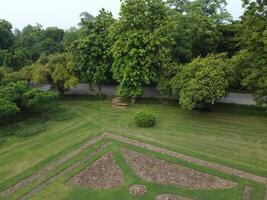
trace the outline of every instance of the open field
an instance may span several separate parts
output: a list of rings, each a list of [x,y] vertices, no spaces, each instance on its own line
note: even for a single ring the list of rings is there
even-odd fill
[[[55,110],[52,118],[44,123],[46,128],[39,134],[24,138],[13,136],[5,138],[0,147],[0,192],[48,165],[52,162],[61,158],[62,162],[52,167],[45,173],[37,177],[35,181],[10,195],[8,199],[18,199],[50,178],[55,176],[107,143],[113,141],[110,145],[94,153],[90,158],[84,160],[76,169],[67,171],[32,198],[35,199],[81,199],[87,199],[92,196],[96,199],[116,199],[119,193],[121,198],[134,199],[138,198],[129,196],[127,188],[133,184],[144,184],[150,192],[142,199],[152,199],[161,192],[174,194],[197,199],[242,199],[243,187],[247,185],[253,187],[250,199],[263,200],[265,188],[263,184],[258,183],[233,176],[214,170],[208,169],[153,152],[106,138],[73,154],[72,152],[92,139],[106,132],[124,136],[165,148],[201,159],[218,163],[267,178],[267,119],[262,112],[255,111],[254,115],[249,115],[245,109],[237,107],[229,107],[220,106],[211,113],[186,112],[173,105],[164,105],[140,103],[126,108],[113,107],[110,101],[89,100],[79,98],[59,101],[60,109]],[[208,192],[199,190],[193,191],[183,188],[171,186],[164,186],[148,182],[136,176],[127,164],[120,152],[120,146],[127,147],[145,154],[195,169],[227,179],[237,183],[233,188]],[[121,187],[115,189],[98,192],[83,189],[66,184],[66,181],[107,152],[112,152],[115,160],[119,167],[124,171],[125,181]],[[133,119],[134,114],[141,110],[148,110],[156,114],[157,124],[155,128],[143,129],[137,128]],[[28,119],[18,125],[16,132],[25,131],[27,126],[41,126],[33,119]],[[0,130],[2,136],[8,128],[4,127]],[[236,114],[237,109],[240,114]],[[70,153],[69,157],[65,156]]]

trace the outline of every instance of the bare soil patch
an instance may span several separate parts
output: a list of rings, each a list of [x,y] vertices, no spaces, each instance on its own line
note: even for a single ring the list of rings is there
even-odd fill
[[[156,200],[194,200],[192,199],[187,198],[183,197],[180,197],[175,195],[167,194],[162,194],[164,195],[160,195],[156,197]]]
[[[250,196],[252,189],[253,188],[249,186],[245,186],[244,189],[243,196],[243,200],[250,200]]]
[[[138,197],[143,196],[147,193],[147,189],[146,186],[142,185],[133,185],[129,187],[129,193],[133,196],[140,196]]]
[[[79,186],[83,188],[96,189],[108,189],[120,186],[123,183],[124,179],[124,175],[122,171],[117,165],[114,160],[111,152],[106,154],[87,168],[75,176],[70,180],[70,183]]]
[[[125,107],[129,105],[128,101],[124,98],[122,97],[114,97],[112,100],[113,105],[118,106]]]
[[[203,173],[197,171],[192,169],[188,168],[175,164],[170,163],[166,161],[154,158],[123,148],[121,150],[122,154],[138,176],[150,182],[162,184],[175,185],[184,187],[192,189],[201,189],[210,190],[219,189],[230,188],[236,185],[236,183],[228,181],[218,177]]]

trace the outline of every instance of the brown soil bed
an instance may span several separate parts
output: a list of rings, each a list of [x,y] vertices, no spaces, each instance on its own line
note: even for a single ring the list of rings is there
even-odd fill
[[[140,196],[138,197],[143,196],[147,193],[147,189],[146,186],[142,185],[133,185],[129,187],[129,193],[133,196]]]
[[[113,158],[113,156],[111,152],[106,154],[87,168],[75,176],[70,180],[70,183],[79,186],[83,188],[96,189],[108,189],[120,186],[123,182],[124,180],[124,176],[122,170],[118,167]]]
[[[203,173],[199,172],[195,170],[178,165],[174,164],[161,160],[157,159],[123,148],[121,150],[122,154],[138,176],[150,182],[162,184],[168,184],[180,186],[192,189],[201,189],[210,190],[217,189],[230,188],[236,185],[236,183],[231,182],[218,177]]]
[[[155,200],[192,200],[194,199],[184,198],[186,197],[181,197],[174,195],[168,194],[165,194],[157,196]]]

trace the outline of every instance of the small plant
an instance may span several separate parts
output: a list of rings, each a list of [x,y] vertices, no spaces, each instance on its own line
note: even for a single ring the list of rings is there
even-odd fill
[[[142,127],[152,127],[154,126],[156,122],[156,118],[155,118],[154,114],[147,112],[142,111],[142,112],[137,113],[135,116],[135,121],[137,125],[137,126]]]

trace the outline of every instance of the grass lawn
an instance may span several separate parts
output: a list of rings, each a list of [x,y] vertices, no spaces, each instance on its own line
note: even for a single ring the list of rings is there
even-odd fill
[[[40,128],[40,121],[35,118],[28,118],[10,128],[6,127],[0,127],[0,136],[13,131],[18,135],[25,135],[24,131],[34,131],[35,127],[43,131],[37,135],[26,137],[9,136],[0,139],[1,143],[0,148],[0,191],[17,182],[53,160],[75,149],[89,139],[108,131],[117,134],[133,138],[142,141],[165,147],[169,149],[199,158],[219,163],[259,175],[267,177],[267,118],[263,112],[235,106],[220,106],[210,113],[187,112],[174,105],[161,105],[142,102],[127,108],[113,107],[110,101],[91,100],[79,98],[59,101],[60,108],[55,111],[50,120],[43,122],[45,129]],[[119,194],[128,199],[137,199],[127,196],[125,187],[134,182],[143,180],[138,180],[125,163],[118,152],[118,145],[113,145],[106,150],[113,151],[118,165],[127,171],[127,180],[124,186],[115,190],[98,193],[71,187],[62,183],[72,174],[68,174],[45,189],[36,199],[80,199],[84,199],[93,194],[95,200],[104,199],[108,196],[114,200]],[[238,180],[238,186],[227,191],[218,191],[214,194],[205,192],[190,192],[186,190],[169,187],[164,187],[144,182],[147,187],[151,189],[146,199],[152,198],[160,189],[181,194],[200,198],[206,195],[205,199],[214,199],[215,195],[218,199],[240,199],[245,180]],[[147,129],[137,128],[133,120],[134,114],[141,110],[147,110],[153,112],[157,118],[156,127]],[[261,184],[250,183],[256,188],[252,195],[252,199],[262,200],[262,193],[264,189]],[[19,197],[20,193],[11,197],[15,199]],[[216,171],[216,175],[227,176]],[[65,162],[58,170],[62,167],[69,164]],[[226,177],[231,180],[235,177]],[[58,193],[52,198],[51,194],[54,194]],[[193,168],[198,166],[188,166]],[[179,161],[169,160],[173,162]]]

